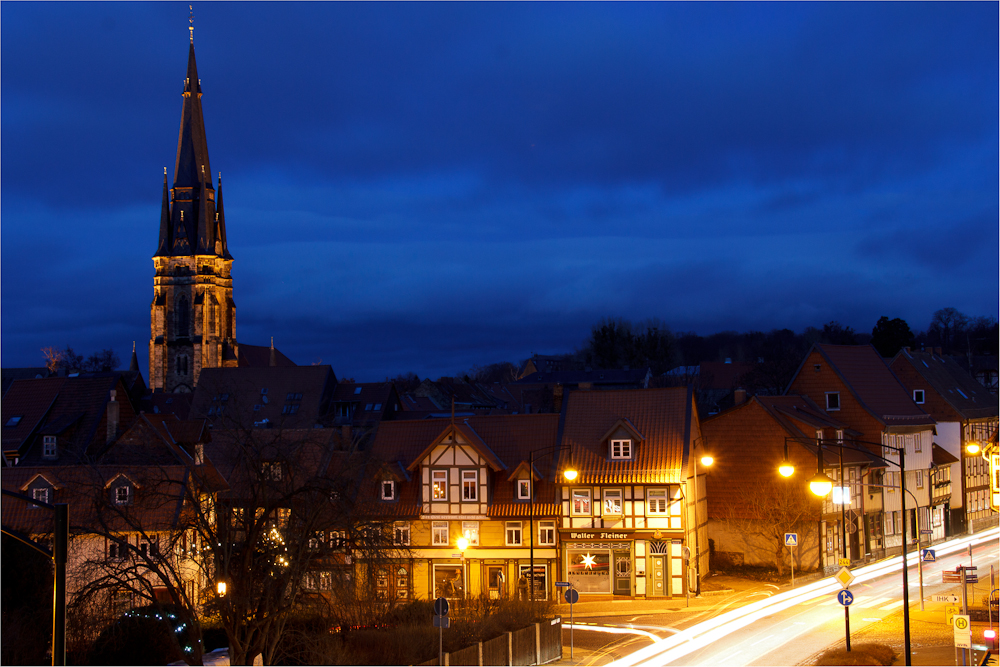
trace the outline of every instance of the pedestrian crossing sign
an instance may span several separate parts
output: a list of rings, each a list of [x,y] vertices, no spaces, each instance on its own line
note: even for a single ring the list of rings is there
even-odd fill
[[[797,533],[784,533],[784,540],[785,546],[792,547],[797,545],[797,539],[798,537]]]

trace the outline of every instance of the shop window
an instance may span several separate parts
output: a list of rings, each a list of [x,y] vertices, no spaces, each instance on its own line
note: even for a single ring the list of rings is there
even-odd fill
[[[591,493],[590,489],[572,489],[572,515],[587,516],[591,515]]]
[[[448,599],[459,599],[465,597],[464,574],[463,565],[454,565],[448,564],[444,565],[434,564],[434,579],[435,597],[444,597]]]
[[[520,546],[522,543],[522,522],[518,521],[505,522],[505,544],[508,546]]]
[[[464,470],[461,472],[462,478],[462,501],[476,501],[478,498],[478,471],[472,470]]]
[[[432,544],[437,545],[449,545],[449,525],[447,521],[436,521],[432,523]]]
[[[447,470],[431,470],[432,490],[432,500],[447,501]]]
[[[568,568],[567,579],[580,593],[611,593],[610,558],[610,551],[606,549],[567,549],[567,560]]]
[[[623,510],[622,497],[622,491],[619,489],[604,489],[604,496],[603,515],[621,515]]]
[[[554,546],[556,543],[556,537],[555,520],[544,520],[538,522],[538,544],[545,546]]]
[[[519,565],[519,582],[524,581],[527,588],[533,584],[535,600],[547,600],[548,584],[548,569],[546,565],[542,564],[535,564],[533,577],[530,565]],[[525,591],[526,596],[531,594]]]

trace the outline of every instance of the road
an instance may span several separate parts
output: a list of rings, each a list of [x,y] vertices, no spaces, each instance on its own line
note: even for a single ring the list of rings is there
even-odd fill
[[[663,616],[649,614],[627,618],[587,619],[604,627],[576,625],[581,641],[604,641],[602,651],[586,662],[590,664],[613,664],[619,667],[638,665],[798,665],[828,646],[842,640],[845,634],[844,610],[834,596],[842,587],[831,578],[826,579],[726,611],[723,602],[715,608],[680,618],[673,613],[667,623]],[[902,609],[901,557],[854,569],[856,577],[850,588],[855,598],[850,610],[851,633]],[[956,588],[951,584],[941,584],[941,571],[968,563],[967,546],[971,538],[962,538],[934,546],[939,556],[937,563],[924,564],[925,598]],[[978,534],[973,538],[975,564],[988,574],[990,564],[998,566],[998,529]],[[914,553],[909,560],[910,609],[920,609],[919,580]],[[602,639],[587,639],[589,635],[616,630],[637,632],[626,643],[624,637],[606,636]],[[921,639],[911,635],[911,642],[915,647]],[[645,645],[627,655],[623,655],[638,645]],[[658,638],[653,644],[648,637]]]

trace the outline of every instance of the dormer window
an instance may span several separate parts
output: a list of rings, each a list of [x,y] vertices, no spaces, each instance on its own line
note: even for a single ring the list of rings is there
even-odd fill
[[[913,399],[916,404],[925,404],[925,391],[921,389],[913,390]]]
[[[114,489],[114,502],[118,505],[125,505],[130,504],[132,493],[131,486],[124,484]]]
[[[57,440],[56,436],[51,435],[43,436],[43,458],[49,459],[53,459],[57,457]]]
[[[283,477],[282,465],[281,462],[267,461],[262,463],[261,468],[261,472],[264,479],[270,481],[281,481]]]
[[[530,480],[526,479],[517,479],[517,498],[520,500],[526,500],[530,499]]]
[[[32,498],[36,501],[44,503],[50,503],[50,488],[33,488],[32,491]],[[33,508],[38,506],[32,505]]]
[[[617,439],[610,442],[611,459],[632,459],[632,439]]]
[[[384,480],[381,484],[381,499],[385,501],[390,501],[395,500],[395,481],[391,480]]]

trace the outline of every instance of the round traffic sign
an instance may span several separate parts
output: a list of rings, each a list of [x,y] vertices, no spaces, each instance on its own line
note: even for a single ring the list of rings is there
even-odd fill
[[[854,600],[853,595],[848,589],[843,589],[837,593],[837,598],[841,605],[845,606],[850,606]]]
[[[567,603],[574,604],[578,602],[579,598],[579,594],[577,590],[573,588],[570,588],[565,591],[564,597]]]
[[[966,630],[969,626],[969,619],[964,616],[956,616],[954,622],[955,628],[962,630]]]
[[[442,597],[438,597],[434,602],[434,612],[439,616],[447,616],[449,609],[449,604],[446,598]]]

